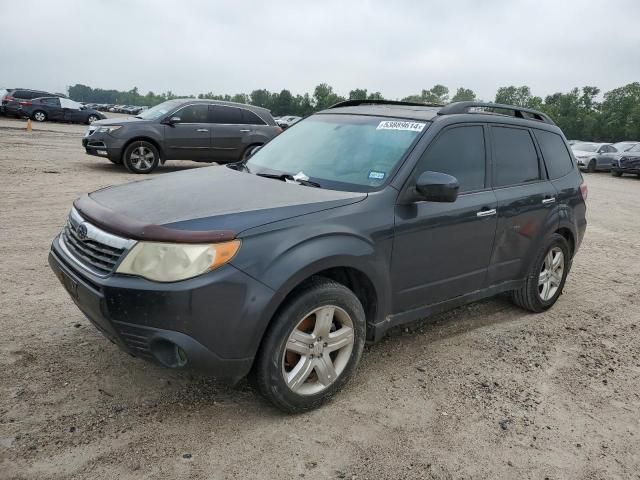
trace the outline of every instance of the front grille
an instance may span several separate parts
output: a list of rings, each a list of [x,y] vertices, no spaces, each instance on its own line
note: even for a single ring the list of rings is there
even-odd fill
[[[69,216],[68,221],[62,232],[62,240],[71,256],[84,267],[95,274],[103,276],[112,273],[125,252],[134,242],[108,233],[85,221],[74,209]]]

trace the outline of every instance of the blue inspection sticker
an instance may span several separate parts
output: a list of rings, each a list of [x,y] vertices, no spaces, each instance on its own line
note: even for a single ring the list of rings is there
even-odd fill
[[[387,173],[383,172],[371,170],[368,175],[368,178],[374,180],[383,180],[386,174]]]

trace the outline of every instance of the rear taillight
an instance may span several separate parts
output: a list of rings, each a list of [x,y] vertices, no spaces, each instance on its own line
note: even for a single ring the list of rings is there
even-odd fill
[[[586,184],[584,183],[583,182],[580,186],[580,190],[582,197],[585,202],[587,201],[588,193],[588,188]]]
[[[28,101],[22,101],[18,103],[22,106],[32,106],[32,102]]]
[[[8,101],[12,101],[15,99],[11,96],[6,96],[5,95],[4,100]]]
[[[283,129],[280,127],[276,127],[276,134],[279,134],[283,132]]]

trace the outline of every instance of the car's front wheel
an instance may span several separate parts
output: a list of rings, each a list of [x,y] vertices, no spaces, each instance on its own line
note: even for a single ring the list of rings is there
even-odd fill
[[[98,118],[96,115],[89,115],[87,119],[87,123],[90,124],[91,124],[99,119]]]
[[[588,164],[587,168],[587,172],[592,173],[596,171],[596,160],[594,159],[592,159]]]
[[[570,248],[566,239],[562,235],[553,234],[542,246],[531,265],[521,288],[514,291],[512,297],[515,304],[530,311],[538,313],[548,309],[557,301],[562,292],[570,266]]]
[[[39,111],[35,111],[32,116],[33,120],[40,122],[43,122],[47,120],[47,114],[43,111],[37,110]]]
[[[622,176],[622,172],[618,171],[611,171],[611,175],[615,177],[620,177]]]
[[[260,392],[277,407],[289,413],[303,412],[320,406],[338,392],[353,373],[361,357],[365,341],[365,314],[361,303],[351,290],[341,284],[325,278],[318,277],[301,286],[275,317],[264,339],[257,358],[253,373],[256,385]]]
[[[127,169],[133,173],[140,174],[147,174],[154,170],[159,165],[160,157],[158,150],[152,143],[145,141],[134,141],[126,148],[123,157],[123,162]]]

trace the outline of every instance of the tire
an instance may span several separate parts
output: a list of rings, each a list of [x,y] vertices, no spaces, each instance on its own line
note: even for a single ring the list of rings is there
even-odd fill
[[[262,146],[262,144],[255,144],[248,146],[244,151],[241,158],[241,162],[244,162],[248,160],[255,149]]]
[[[122,161],[127,169],[132,173],[141,174],[147,174],[153,171],[158,166],[160,159],[159,151],[152,143],[145,141],[135,141],[128,145],[124,152]]]
[[[343,285],[323,277],[314,277],[296,290],[291,297],[275,316],[262,342],[252,373],[252,379],[259,392],[275,406],[288,413],[298,413],[317,408],[335,395],[349,379],[359,363],[365,343],[366,325],[363,307],[354,293]]]
[[[43,122],[47,120],[47,116],[46,112],[40,110],[36,110],[32,115],[32,119],[35,121],[39,122]]]
[[[87,119],[87,124],[89,124],[89,125],[98,120],[98,117],[95,115],[89,115]]]
[[[611,171],[611,175],[615,177],[620,177],[622,176],[622,172],[616,171]]]
[[[521,288],[512,292],[512,300],[520,307],[535,313],[543,312],[553,306],[561,294],[571,265],[570,254],[570,248],[566,239],[558,234],[553,234],[542,246],[531,264],[523,285]],[[561,272],[552,266],[553,273],[547,274],[544,278],[549,280],[549,290],[545,290],[547,282],[541,284],[545,271],[549,272],[549,263],[554,265],[557,253],[563,254],[560,260]]]
[[[594,173],[596,170],[596,163],[595,159],[591,159],[587,167],[587,172],[592,173]]]

